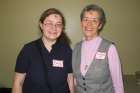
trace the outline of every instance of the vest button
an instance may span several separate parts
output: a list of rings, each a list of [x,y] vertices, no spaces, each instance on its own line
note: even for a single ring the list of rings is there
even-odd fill
[[[85,80],[84,76],[83,79],[84,80]]]
[[[87,83],[83,83],[84,87],[86,84]]]
[[[84,92],[85,91],[88,89],[84,88]]]

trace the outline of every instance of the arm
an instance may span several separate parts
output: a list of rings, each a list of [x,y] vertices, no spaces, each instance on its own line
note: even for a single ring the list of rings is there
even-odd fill
[[[17,73],[16,71],[14,78],[13,86],[12,91],[12,93],[22,93],[22,88],[23,84],[26,74],[27,73]]]
[[[110,71],[113,83],[113,88],[114,86],[115,93],[124,93],[124,89],[123,85],[122,74],[120,61],[117,51],[116,47],[113,45],[111,45],[108,52],[109,66]]]
[[[74,78],[72,73],[69,73],[67,78],[68,86],[69,84],[70,93],[74,93]]]

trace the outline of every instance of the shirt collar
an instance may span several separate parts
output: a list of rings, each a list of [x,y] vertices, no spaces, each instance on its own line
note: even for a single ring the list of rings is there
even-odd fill
[[[85,40],[85,37],[83,37],[83,43],[87,45],[89,45],[93,44],[101,39],[101,37],[99,36],[96,37],[90,40]]]

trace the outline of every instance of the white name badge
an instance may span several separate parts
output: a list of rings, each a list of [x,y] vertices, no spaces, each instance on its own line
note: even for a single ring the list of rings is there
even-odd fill
[[[53,67],[64,67],[63,62],[63,60],[55,60],[54,58],[53,63]]]
[[[104,52],[97,52],[95,58],[98,59],[105,59],[106,53]]]

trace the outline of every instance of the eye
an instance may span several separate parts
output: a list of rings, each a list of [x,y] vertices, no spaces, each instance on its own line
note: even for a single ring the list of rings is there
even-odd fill
[[[59,24],[56,24],[56,27],[61,28],[63,26],[60,22]]]
[[[93,23],[97,24],[98,21],[97,20],[93,20]]]
[[[43,24],[46,26],[52,26],[52,23],[47,22]]]
[[[89,20],[87,18],[83,18],[83,21],[86,22]]]

